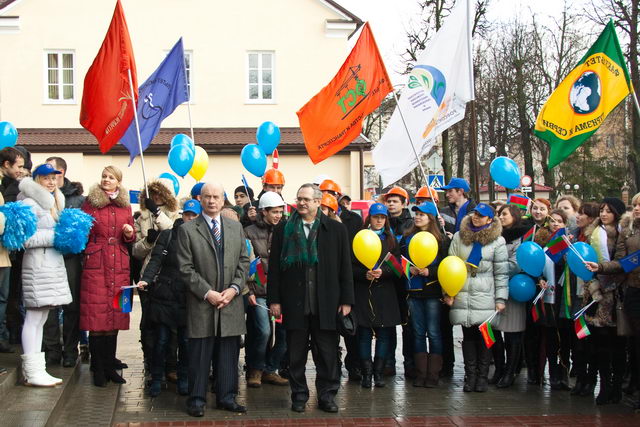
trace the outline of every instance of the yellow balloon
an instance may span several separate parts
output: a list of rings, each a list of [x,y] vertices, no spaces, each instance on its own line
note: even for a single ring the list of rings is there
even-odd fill
[[[438,268],[438,279],[442,288],[446,294],[452,297],[456,296],[461,289],[462,289],[467,278],[467,268],[465,262],[460,258],[456,256],[448,256],[442,260]]]
[[[353,240],[353,250],[356,257],[363,265],[370,269],[374,267],[380,257],[382,249],[381,241],[377,234],[368,229],[363,229],[356,234]]]
[[[196,181],[200,181],[204,176],[208,168],[209,162],[209,157],[205,150],[200,146],[195,146],[195,152],[194,161],[189,173]]]
[[[408,249],[411,260],[416,267],[422,269],[431,264],[436,257],[438,252],[438,244],[437,240],[431,232],[421,231],[414,235],[409,244],[409,248]]]

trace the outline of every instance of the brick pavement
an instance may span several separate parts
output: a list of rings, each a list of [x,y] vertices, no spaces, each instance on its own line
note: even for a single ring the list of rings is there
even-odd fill
[[[640,415],[634,415],[630,399],[617,405],[596,406],[592,398],[574,397],[563,391],[551,391],[548,386],[527,386],[522,375],[512,388],[504,390],[492,388],[486,393],[462,393],[463,370],[458,342],[457,360],[454,378],[444,381],[438,389],[415,388],[400,375],[388,379],[386,388],[366,390],[344,379],[337,401],[341,411],[337,414],[327,414],[317,409],[313,386],[306,412],[302,414],[290,412],[289,388],[265,385],[258,389],[248,389],[241,378],[238,401],[247,405],[248,414],[238,415],[213,409],[214,396],[209,395],[205,418],[193,419],[185,413],[185,398],[177,395],[173,384],[168,384],[159,397],[152,399],[145,393],[141,352],[138,341],[139,333],[135,328],[120,335],[118,354],[131,367],[123,373],[128,383],[120,388],[113,419],[114,424],[120,426],[201,425],[345,425],[353,426],[378,425],[408,426],[413,425],[581,425],[640,425]],[[308,382],[312,386],[314,377],[313,364],[310,359],[308,367]],[[131,326],[138,324],[139,307],[135,307]],[[402,372],[400,354],[398,360],[398,371]]]

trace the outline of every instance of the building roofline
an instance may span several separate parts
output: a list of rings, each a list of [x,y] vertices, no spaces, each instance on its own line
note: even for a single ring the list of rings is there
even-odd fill
[[[357,33],[361,26],[364,25],[364,21],[356,15],[344,7],[334,0],[319,0],[324,3],[329,7],[333,9],[338,13],[344,16],[351,22],[357,24],[354,30],[349,36],[350,39],[355,33]],[[327,20],[330,21],[343,21],[341,20]]]

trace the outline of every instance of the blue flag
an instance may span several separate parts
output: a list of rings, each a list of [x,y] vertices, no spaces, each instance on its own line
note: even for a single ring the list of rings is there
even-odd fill
[[[639,250],[619,260],[621,266],[626,273],[628,273],[632,271],[640,265],[640,250]]]
[[[257,266],[260,261],[260,257],[257,257],[250,263],[248,277],[252,277],[256,272],[257,270]]]
[[[150,77],[140,86],[137,110],[140,131],[142,150],[147,148],[160,129],[161,122],[173,112],[177,106],[189,99],[185,72],[184,53],[181,37],[160,65]],[[130,165],[140,152],[136,131],[135,119],[130,125],[120,142],[130,153]]]

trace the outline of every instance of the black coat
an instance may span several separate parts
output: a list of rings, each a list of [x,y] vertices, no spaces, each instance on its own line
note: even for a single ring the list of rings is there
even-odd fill
[[[403,208],[401,213],[398,217],[389,216],[389,224],[398,241],[405,231],[411,227],[413,223],[413,218],[408,208]]]
[[[318,252],[317,281],[317,294],[319,325],[320,329],[329,330],[336,330],[336,322],[338,307],[343,304],[353,305],[355,301],[350,251],[350,245],[344,225],[321,214],[317,238]],[[269,271],[267,293],[268,304],[281,304],[284,325],[286,329],[297,329],[306,327],[304,309],[304,304],[306,297],[305,271],[303,267],[293,266],[285,270],[282,269],[280,260],[283,244],[285,222],[281,222],[274,230],[269,261]]]
[[[386,264],[381,265],[382,276],[372,282],[366,278],[367,268],[354,258],[353,268],[355,295],[356,303],[355,307],[358,326],[363,327],[387,327],[401,324],[400,307],[398,301],[398,288],[400,284],[399,279]],[[389,251],[389,240],[395,236],[389,236],[382,241],[382,249],[379,263]],[[391,251],[394,256],[399,256],[399,247],[397,242]]]
[[[354,212],[348,209],[342,208],[340,215],[340,219],[347,229],[348,237],[350,242],[352,242],[355,236],[363,227],[363,220],[361,216]]]
[[[19,187],[19,181],[15,179],[8,176],[3,176],[0,182],[0,192],[2,193],[5,203],[13,202],[17,202],[17,196],[20,192]]]
[[[148,289],[149,295],[145,314],[148,321],[173,327],[186,326],[186,287],[182,281],[177,256],[177,245],[178,229],[183,223],[182,219],[178,219],[172,229],[162,231],[159,235],[152,250],[150,259],[142,275],[142,280],[150,284]]]

